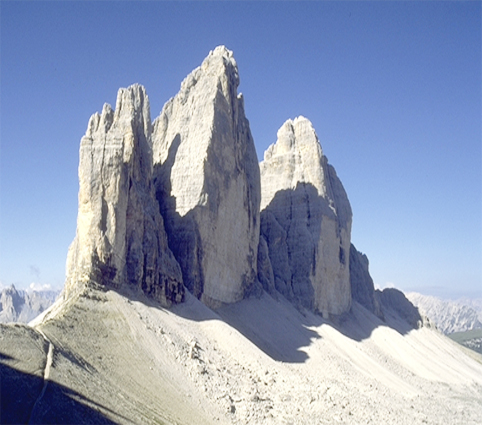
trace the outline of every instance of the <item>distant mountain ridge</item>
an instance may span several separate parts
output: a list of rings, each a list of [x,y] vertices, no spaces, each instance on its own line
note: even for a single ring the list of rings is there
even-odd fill
[[[482,298],[473,298],[463,297],[456,300],[455,300],[457,303],[465,305],[476,310],[478,319],[482,324]]]
[[[13,284],[1,290],[0,295],[0,323],[7,323],[11,322],[28,323],[48,308],[54,303],[60,292],[52,290],[36,291],[17,290]]]
[[[434,296],[429,296],[414,292],[406,293],[406,296],[420,311],[424,315],[434,322],[438,329],[445,334],[450,334],[456,332],[462,332],[477,329],[482,329],[482,301],[478,305],[476,300],[470,303],[470,300],[443,300]]]

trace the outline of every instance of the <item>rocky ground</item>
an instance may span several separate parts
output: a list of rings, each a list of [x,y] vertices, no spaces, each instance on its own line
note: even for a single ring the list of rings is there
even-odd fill
[[[334,324],[308,312],[301,313],[281,297],[277,300],[265,294],[261,299],[251,299],[212,311],[189,294],[185,303],[166,309],[146,299],[89,289],[83,296],[55,308],[31,327],[24,325],[1,325],[0,344],[2,375],[2,423],[51,423],[286,424],[384,423],[389,424],[479,424],[482,407],[482,357],[463,348],[436,331],[424,328],[412,330],[395,316],[386,315],[387,323],[383,322],[356,303],[351,314]]]

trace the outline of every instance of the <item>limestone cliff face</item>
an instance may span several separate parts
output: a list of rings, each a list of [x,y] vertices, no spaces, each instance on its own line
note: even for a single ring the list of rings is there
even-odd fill
[[[232,53],[221,45],[210,53],[199,68],[195,69],[183,82],[179,93],[166,104],[153,126],[153,146],[156,192],[169,236],[169,244],[181,266],[185,286],[207,304],[230,303],[240,300],[257,281],[257,256],[258,252],[260,187],[259,167],[248,121],[245,116],[242,96],[237,94],[239,79],[237,66]]]
[[[367,256],[358,251],[352,243],[350,249],[350,261],[349,265],[350,271],[350,280],[352,296],[353,300],[357,301],[367,309],[379,317],[383,319],[383,315],[378,300],[375,296],[375,290],[373,280],[369,273],[369,262]]]
[[[351,308],[351,296],[349,270],[349,260],[352,214],[349,202],[342,185],[335,172],[323,154],[319,141],[310,121],[303,117],[299,117],[294,120],[289,120],[279,129],[277,142],[268,148],[260,165],[262,194],[261,201],[261,236],[267,243],[276,289],[293,302],[322,313],[325,317],[342,314]]]
[[[151,121],[148,98],[143,87],[138,84],[118,91],[115,112],[107,103],[100,114],[96,113],[90,118],[86,135],[81,139],[79,173],[79,207],[76,237],[69,250],[67,265],[67,277],[64,296],[68,297],[90,283],[116,288],[127,286],[140,289],[145,293],[167,305],[182,300],[184,291],[180,268],[168,246],[162,218],[159,211],[152,183]]]

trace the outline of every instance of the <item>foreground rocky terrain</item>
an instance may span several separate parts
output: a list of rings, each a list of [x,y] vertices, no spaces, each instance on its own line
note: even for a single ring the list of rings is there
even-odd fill
[[[90,289],[74,301],[57,307],[33,328],[24,325],[2,326],[0,336],[2,379],[2,423],[45,423],[290,424],[382,423],[391,424],[479,424],[482,405],[482,357],[464,352],[462,347],[434,330],[424,327],[414,330],[393,311],[385,309],[385,323],[355,302],[351,313],[337,324],[305,310],[299,311],[282,297],[276,300],[268,295],[243,301],[212,311],[189,293],[185,302],[167,309],[149,299]]]
[[[282,424],[384,423],[479,424],[482,405],[482,360],[479,354],[461,347],[434,329],[398,289],[375,291],[367,257],[351,244],[352,211],[345,190],[322,150],[313,125],[304,117],[286,121],[278,133],[278,140],[266,150],[263,163],[258,164],[241,94],[237,93],[240,75],[232,53],[220,45],[182,82],[180,92],[166,103],[159,117],[151,124],[149,101],[144,88],[138,84],[119,90],[115,110],[109,104],[91,117],[80,147],[79,182],[79,207],[76,236],[68,252],[66,287],[55,304],[28,325],[0,325],[1,423]]]

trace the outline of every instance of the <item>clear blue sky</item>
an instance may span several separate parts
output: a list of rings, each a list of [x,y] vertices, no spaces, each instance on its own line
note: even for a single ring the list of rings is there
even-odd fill
[[[224,44],[233,51],[238,64],[246,110],[260,159],[285,120],[302,114],[312,120],[324,150],[344,184],[354,212],[352,241],[370,260],[370,270],[376,283],[445,297],[482,296],[481,2],[212,2],[1,2],[0,283],[25,287],[33,282],[62,288],[68,247],[75,235],[77,208],[79,143],[91,114],[102,109],[104,101],[114,105],[118,88],[138,82],[146,87],[151,103],[151,115],[154,120],[168,99],[176,94],[184,77],[217,45]]]

